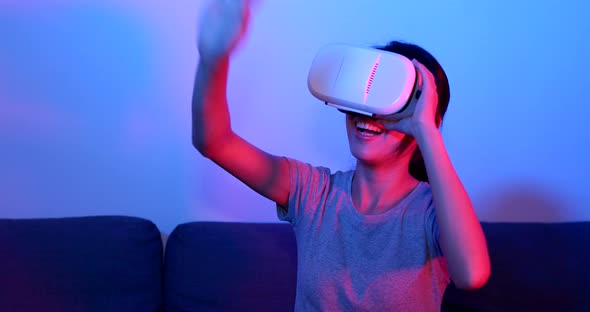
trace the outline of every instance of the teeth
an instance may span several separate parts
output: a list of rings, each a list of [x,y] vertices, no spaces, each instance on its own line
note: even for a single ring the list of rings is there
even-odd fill
[[[378,127],[368,123],[362,122],[357,122],[356,125],[356,127],[361,129],[368,130],[379,133],[382,133],[383,131],[382,129]]]

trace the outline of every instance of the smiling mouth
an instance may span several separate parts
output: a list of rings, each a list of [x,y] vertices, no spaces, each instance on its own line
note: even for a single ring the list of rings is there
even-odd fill
[[[366,122],[362,121],[355,121],[355,126],[358,132],[364,136],[375,136],[380,135],[384,133],[384,129],[371,123]]]

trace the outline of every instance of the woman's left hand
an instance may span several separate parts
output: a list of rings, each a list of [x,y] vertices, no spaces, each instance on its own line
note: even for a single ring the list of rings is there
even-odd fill
[[[408,113],[402,111],[400,114],[400,119],[387,120],[383,120],[382,123],[386,129],[401,132],[414,137],[424,132],[424,131],[438,128],[435,121],[438,98],[434,76],[426,67],[414,59],[412,61],[422,78],[422,92],[420,98],[411,106],[406,108],[410,110]]]

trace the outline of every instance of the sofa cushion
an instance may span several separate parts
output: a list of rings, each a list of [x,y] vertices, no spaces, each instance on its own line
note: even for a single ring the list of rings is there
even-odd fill
[[[165,268],[165,283],[166,311],[172,312],[181,311],[244,311],[293,311],[296,285],[296,248],[294,235],[289,224],[201,222],[181,224],[170,234],[166,247]]]
[[[475,291],[461,291],[450,285],[444,296],[442,311],[590,311],[590,222],[552,223],[484,223],[481,224],[487,239],[492,269],[490,280],[483,288]]]
[[[95,311],[99,312],[110,311],[160,311],[163,306],[162,281],[162,245],[159,231],[152,222],[134,217],[110,216],[95,217],[64,218],[48,219],[0,219],[0,311]]]

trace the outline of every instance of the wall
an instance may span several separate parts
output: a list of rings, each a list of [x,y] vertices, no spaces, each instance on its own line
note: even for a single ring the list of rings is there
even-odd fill
[[[258,1],[255,6],[247,41],[233,59],[228,97],[235,131],[264,150],[339,170],[351,168],[355,163],[348,150],[342,114],[321,104],[309,94],[306,84],[307,70],[316,51],[325,43],[340,42],[362,45],[383,44],[395,38],[418,43],[433,53],[445,67],[451,83],[451,101],[443,132],[448,151],[472,198],[482,221],[557,221],[590,220],[590,194],[585,187],[590,171],[586,151],[590,136],[585,125],[590,110],[587,100],[590,46],[586,37],[590,28],[589,5],[581,1],[408,1],[401,3],[386,1]],[[178,223],[201,220],[276,222],[274,204],[260,196],[201,156],[190,145],[190,102],[195,68],[197,63],[196,26],[204,1],[15,1],[0,0],[0,218],[21,218],[116,214],[141,216],[152,220],[167,233]]]

